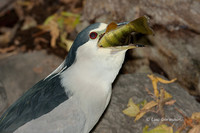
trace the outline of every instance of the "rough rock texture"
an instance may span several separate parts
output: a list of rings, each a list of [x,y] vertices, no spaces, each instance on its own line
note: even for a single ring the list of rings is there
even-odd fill
[[[115,21],[119,22],[132,20],[140,16],[145,15],[150,16],[150,21],[155,32],[155,36],[149,36],[150,41],[146,43],[152,45],[147,48],[143,48],[135,50],[131,53],[133,59],[138,58],[143,60],[135,62],[135,60],[125,63],[125,73],[140,71],[141,63],[145,66],[143,70],[147,72],[149,66],[153,72],[157,72],[164,75],[169,78],[177,77],[180,84],[192,94],[196,96],[200,99],[200,51],[199,53],[200,45],[200,26],[199,28],[200,20],[200,1],[194,0],[163,0],[159,1],[145,0],[122,0],[124,1],[116,0],[104,0],[100,1],[96,0],[86,0],[83,17],[90,23],[95,22],[107,22]],[[143,61],[147,59],[149,61]],[[138,64],[140,65],[138,70]]]
[[[151,127],[157,126],[160,121],[160,116],[154,113],[148,113],[141,118],[140,120],[135,123],[134,122],[134,118],[131,118],[123,114],[122,112],[127,106],[127,105],[129,98],[132,98],[135,103],[139,103],[145,99],[148,101],[152,100],[150,96],[146,93],[145,87],[150,89],[152,92],[152,84],[148,77],[147,78],[147,74],[128,74],[124,75],[120,75],[118,79],[116,81],[114,85],[113,90],[111,101],[106,112],[105,112],[104,116],[94,130],[93,133],[141,133],[144,126],[148,125]],[[175,121],[171,123],[174,123],[175,127],[179,126],[183,121],[183,117],[173,108],[175,107],[182,111],[186,116],[190,116],[194,112],[199,112],[200,108],[200,104],[196,102],[194,98],[190,95],[182,88],[176,83],[171,83],[173,84],[166,84],[168,85],[160,84],[158,85],[161,86],[168,92],[172,95],[174,100],[176,100],[175,104],[171,106],[167,106],[164,108],[166,116],[166,118],[174,120]]]
[[[4,6],[9,6],[10,3],[13,3],[11,2],[15,0],[0,0],[0,9],[1,11]]]
[[[131,7],[135,7],[138,5],[138,1],[136,0],[132,1],[134,0],[105,0],[101,1],[97,0],[86,0],[86,3],[84,7],[84,19],[86,19],[88,21],[106,22],[125,20],[131,20],[136,17],[138,9],[139,8],[129,8]],[[130,15],[127,15],[128,14]]]
[[[167,74],[169,78],[177,78],[179,83],[189,90],[190,93],[197,96],[200,96],[200,51],[199,53],[200,47],[200,35],[196,35],[193,33],[188,31],[176,32],[170,33],[157,30],[155,36],[153,36],[149,37],[151,41],[154,45],[153,47],[142,49],[143,55],[144,56],[150,60],[156,62]],[[139,50],[135,52],[139,52]]]
[[[84,9],[84,18],[88,20],[89,21],[95,21],[93,20],[103,22],[99,20],[105,20],[105,22],[114,21],[122,21],[126,20],[129,21],[141,15],[145,14],[151,17],[152,19],[152,24],[156,24],[165,25],[170,29],[173,30],[177,30],[177,28],[188,28],[193,30],[197,32],[200,32],[200,27],[196,25],[200,25],[200,2],[196,0],[163,0],[159,1],[145,0],[122,0],[124,1],[118,0],[101,0],[103,1],[95,0],[86,0],[86,3]]]
[[[7,106],[7,97],[3,83],[0,81],[0,114],[3,113],[4,110]]]
[[[8,105],[12,104],[17,99],[28,89],[34,85],[37,82],[45,77],[53,71],[62,61],[61,59],[52,55],[48,55],[45,51],[33,51],[35,52],[21,53],[11,56],[7,56],[7,54],[3,55],[1,55],[0,62],[0,80],[4,86],[6,93],[7,93]]]

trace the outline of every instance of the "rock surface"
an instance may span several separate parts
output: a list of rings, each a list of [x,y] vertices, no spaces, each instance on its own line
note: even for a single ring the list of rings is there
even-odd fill
[[[7,101],[7,97],[3,83],[0,81],[0,114],[4,112],[3,111],[7,108],[8,104]]]
[[[86,3],[84,9],[84,18],[88,21],[95,21],[102,22],[103,19],[105,21],[103,22],[116,21],[124,21],[124,20],[128,21],[133,20],[133,19],[145,14],[151,17],[152,19],[152,25],[157,24],[164,25],[168,28],[172,30],[176,30],[180,28],[188,28],[200,33],[200,27],[196,25],[200,25],[200,2],[196,0],[175,0],[177,1],[171,0],[154,1],[150,0],[122,0],[124,1],[116,0],[101,0],[103,1],[95,0],[86,0]]]
[[[177,78],[179,83],[182,85],[187,89],[188,89],[191,94],[196,96],[200,96],[200,51],[199,53],[200,45],[200,35],[196,35],[193,33],[188,31],[176,32],[169,33],[158,30],[156,30],[156,32],[155,36],[153,36],[149,37],[149,38],[154,45],[153,47],[142,49],[143,55],[145,57],[152,61],[156,62],[167,74],[169,78]]]
[[[49,55],[44,51],[33,51],[35,52],[21,53],[14,55],[8,56],[8,54],[1,55],[0,62],[0,80],[4,86],[7,95],[8,105],[10,105],[20,97],[25,91],[31,87],[37,82],[45,77],[53,71],[62,61],[61,59],[53,55]]]
[[[135,103],[137,103],[142,102],[145,98],[148,102],[149,101],[153,99],[148,94],[145,89],[146,88],[150,89],[152,92],[152,84],[150,80],[147,76],[147,74],[128,74],[124,75],[120,75],[119,77],[116,81],[114,85],[113,90],[111,101],[109,106],[103,117],[94,130],[93,133],[141,133],[143,128],[146,125],[150,125],[148,126],[153,127],[157,126],[160,121],[160,116],[154,113],[148,113],[141,118],[140,120],[135,123],[134,122],[134,118],[131,118],[123,114],[122,112],[127,106],[127,105],[129,98],[132,98]],[[175,107],[182,111],[186,116],[190,116],[194,112],[199,112],[200,108],[200,104],[196,102],[194,98],[190,95],[182,88],[176,83],[171,83],[173,84],[160,84],[158,85],[162,87],[173,96],[173,99],[177,101],[176,102],[175,104],[171,106],[167,106],[164,108],[165,112],[166,118],[170,118],[175,121],[173,122],[172,122],[176,127],[180,125],[183,121],[183,117],[173,108]]]

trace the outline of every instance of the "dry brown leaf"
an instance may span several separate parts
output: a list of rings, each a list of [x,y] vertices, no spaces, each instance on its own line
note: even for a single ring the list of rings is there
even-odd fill
[[[148,110],[157,105],[158,105],[158,103],[154,101],[151,101],[146,104],[144,106],[141,110],[136,116],[135,120],[133,121],[135,121],[139,120],[142,116],[143,118],[143,114],[144,116],[148,111]]]
[[[191,118],[196,120],[200,120],[200,112],[196,112],[192,114]]]
[[[172,83],[178,79],[175,78],[171,80],[165,80],[161,78],[157,77],[156,77],[159,82],[166,84]]]
[[[150,75],[146,75],[151,79],[154,91],[154,95],[157,97],[159,97],[159,93],[157,85],[158,81],[159,82],[166,84],[168,84],[173,82],[177,79],[176,78],[169,81],[167,80],[165,80],[159,77],[157,77],[152,74]]]
[[[165,105],[172,105],[177,101],[175,100],[171,100],[167,102],[166,101]]]
[[[200,133],[200,125],[197,125],[195,126],[191,129],[190,129],[188,133]]]
[[[147,103],[147,105],[146,103],[142,109],[143,110],[148,110],[157,105],[158,105],[158,103],[154,101],[151,101]]]
[[[156,77],[153,75],[146,75],[151,79],[154,91],[154,95],[157,97],[159,97],[159,92],[157,86],[158,81]]]
[[[136,121],[140,119],[142,117],[147,113],[146,109],[145,111],[140,111],[136,116],[134,121]]]
[[[21,30],[25,30],[29,29],[33,27],[36,27],[37,26],[37,22],[36,21],[33,17],[29,16],[26,16],[22,27],[21,26]]]
[[[164,99],[167,99],[172,98],[172,95],[170,94],[166,91],[164,91]]]
[[[34,2],[30,1],[17,1],[17,6],[20,6],[22,9],[22,7],[26,7],[27,10],[31,10],[34,6]]]
[[[49,24],[50,33],[51,37],[51,47],[55,48],[56,46],[56,41],[59,36],[59,31],[58,24],[54,21],[50,21]]]
[[[16,48],[16,46],[12,45],[12,46],[4,48],[0,48],[0,52],[1,54],[6,53],[12,51],[14,51]]]
[[[0,45],[2,46],[6,45],[12,40],[16,33],[16,31],[18,27],[19,26],[15,26],[14,28],[1,27],[0,30],[0,34],[1,32],[0,37]]]
[[[36,44],[36,45],[40,43],[40,42],[45,43],[49,43],[47,42],[49,41],[44,38],[40,37],[36,37],[34,40],[34,44]]]

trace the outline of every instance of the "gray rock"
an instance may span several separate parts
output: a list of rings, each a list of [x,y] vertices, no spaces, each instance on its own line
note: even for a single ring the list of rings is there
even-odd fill
[[[156,32],[155,36],[151,36],[148,38],[152,41],[153,46],[147,48],[139,49],[135,50],[132,54],[134,54],[131,56],[136,56],[140,55],[141,56],[157,63],[164,71],[168,76],[170,78],[177,78],[179,83],[193,95],[198,96],[200,96],[200,51],[199,53],[200,45],[200,35],[195,35],[197,34],[187,31],[177,32],[173,32],[169,33],[162,30],[156,30]]]
[[[124,1],[116,0],[100,0],[102,1],[96,0],[86,0],[86,3],[84,7],[84,18],[90,22],[90,21],[99,20],[104,20],[104,22],[117,21],[128,21],[132,20],[137,17],[145,14],[151,17],[152,19],[152,23],[154,24],[158,24],[166,26],[170,31],[177,30],[183,28],[188,28],[193,30],[197,32],[200,32],[200,27],[197,25],[200,25],[200,1],[194,0],[175,0],[177,1],[171,0],[154,1],[150,0],[122,0]]]
[[[97,22],[104,22],[108,23],[109,22],[116,21],[133,20],[138,14],[138,0],[117,0],[101,0],[103,1],[95,0],[86,0],[86,2],[84,8],[84,14],[83,12],[84,19],[90,22],[95,20]]]
[[[4,6],[8,6],[13,2],[16,0],[0,0],[0,10],[4,10],[2,9],[7,7]]]
[[[4,109],[5,110],[7,106],[7,97],[4,87],[3,83],[0,81],[0,114],[3,113]]]
[[[8,54],[1,55],[0,60],[0,80],[3,84],[7,94],[8,105],[10,105],[20,97],[25,91],[31,87],[36,83],[45,77],[53,71],[62,61],[61,59],[53,55],[49,55],[44,51],[33,51],[35,52],[21,53],[14,55],[8,56]]]
[[[116,81],[114,85],[113,90],[111,101],[106,112],[101,120],[93,131],[93,133],[141,133],[144,126],[149,124],[150,128],[154,127],[159,124],[161,120],[159,115],[154,113],[148,113],[142,117],[139,121],[135,122],[134,123],[134,118],[129,117],[123,114],[122,112],[127,106],[127,105],[129,98],[132,98],[135,103],[139,103],[145,99],[148,101],[152,100],[152,99],[147,93],[145,89],[146,88],[150,89],[152,92],[152,84],[150,80],[147,76],[147,74],[128,74],[124,75],[120,75],[118,79]],[[196,102],[194,98],[190,95],[182,88],[176,83],[171,83],[173,84],[159,84],[159,87],[162,87],[173,96],[173,99],[177,101],[174,105],[170,106],[165,106],[164,111],[165,109],[165,114],[167,119],[171,118],[175,122],[172,122],[176,127],[180,125],[183,121],[183,117],[173,108],[175,107],[182,111],[186,116],[190,116],[194,112],[199,112],[200,108],[200,104]]]

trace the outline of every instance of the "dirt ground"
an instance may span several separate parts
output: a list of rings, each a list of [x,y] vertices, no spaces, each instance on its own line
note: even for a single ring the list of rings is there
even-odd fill
[[[66,49],[58,46],[54,48],[51,47],[50,42],[51,36],[49,31],[43,31],[37,27],[38,25],[42,25],[47,18],[52,15],[63,11],[77,14],[81,14],[83,5],[83,0],[62,0],[56,1],[48,0],[42,1],[44,0],[28,0],[24,1],[16,0],[12,0],[10,3],[9,1],[2,7],[0,7],[0,53],[9,53],[15,51],[19,51],[24,52],[28,51],[46,49],[49,53],[53,53],[62,58],[66,57]],[[74,40],[77,33],[75,28],[67,32],[67,39]],[[25,22],[29,20],[29,24],[33,22],[36,24],[29,25]],[[21,28],[27,25],[27,28],[23,29]],[[56,41],[58,42],[61,40],[57,39]],[[0,2],[0,4],[4,2]],[[44,13],[44,9],[46,9],[45,11]]]

